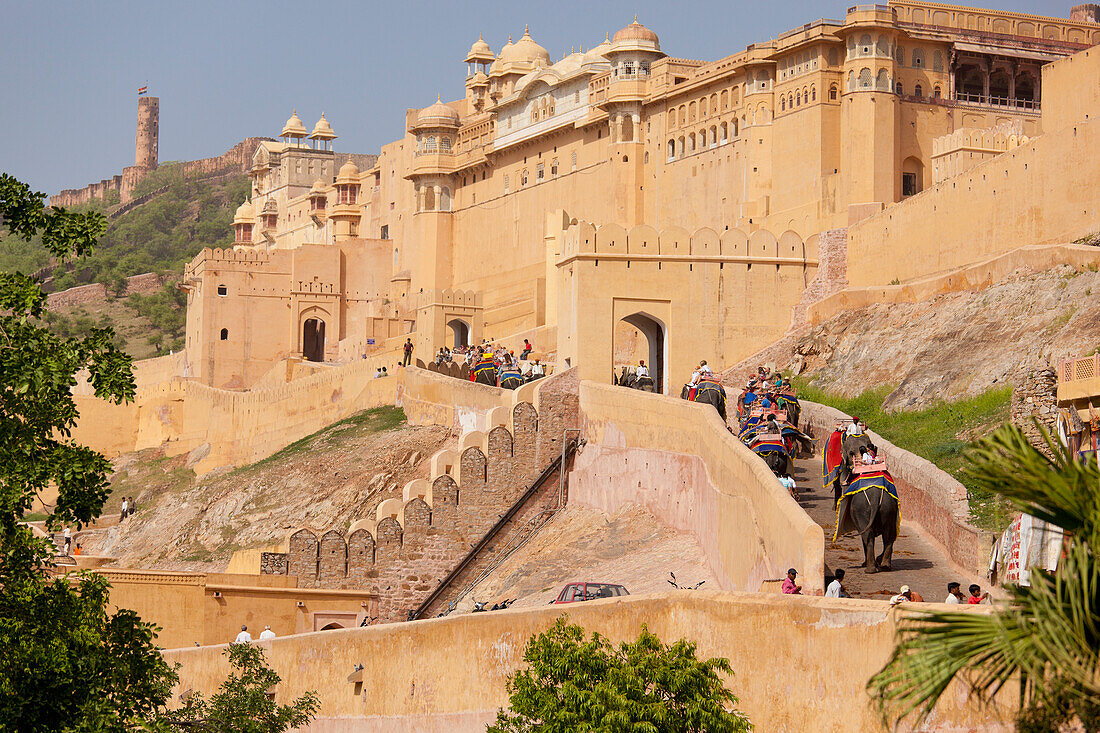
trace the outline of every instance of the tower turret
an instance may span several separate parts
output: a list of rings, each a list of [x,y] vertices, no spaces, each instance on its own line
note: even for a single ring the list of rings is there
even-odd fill
[[[155,97],[141,96],[138,101],[138,110],[135,151],[135,166],[144,171],[154,170],[158,167],[159,116],[159,98]]]

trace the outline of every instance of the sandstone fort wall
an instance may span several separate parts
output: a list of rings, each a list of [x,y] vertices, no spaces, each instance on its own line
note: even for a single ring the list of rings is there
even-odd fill
[[[107,300],[107,292],[104,283],[92,283],[48,294],[47,299],[47,308],[52,309],[80,305],[101,304]],[[164,281],[162,277],[154,273],[145,273],[126,278],[126,285],[123,296],[134,294],[146,294],[160,289]]]
[[[854,287],[881,286],[898,280],[903,282],[965,266],[1026,245],[1071,241],[1100,230],[1100,211],[1093,189],[1100,174],[1100,156],[1081,153],[1100,147],[1100,92],[1084,81],[1100,76],[1100,51],[1091,49],[1043,67],[1044,110],[1042,135],[1015,149],[998,156],[849,227],[848,236],[849,280]],[[1044,101],[1077,98],[1061,105]]]
[[[197,642],[204,645],[224,643],[235,638],[242,624],[246,624],[255,639],[266,624],[279,636],[316,631],[334,620],[343,627],[357,626],[365,617],[378,613],[376,599],[367,592],[297,588],[293,579],[286,576],[258,576],[117,569],[96,569],[111,583],[110,602],[113,607],[133,609],[144,619],[162,626],[156,642],[164,648],[191,647]]]
[[[570,500],[613,515],[627,504],[640,504],[665,525],[691,534],[703,549],[709,565],[724,590],[758,591],[765,581],[782,578],[789,567],[795,567],[804,579],[804,593],[820,596],[824,590],[824,533],[785,491],[763,461],[730,433],[712,406],[583,381],[580,391],[582,421],[586,445],[578,455],[570,480]]]
[[[905,612],[880,601],[694,591],[594,601],[569,605],[569,619],[616,642],[636,638],[642,623],[666,642],[684,638],[697,642],[699,657],[728,657],[734,673],[729,685],[740,699],[739,705],[759,731],[821,730],[823,721],[844,721],[840,728],[878,733],[886,731],[864,690],[867,681],[884,663],[892,652],[897,624]],[[418,731],[436,733],[484,731],[499,707],[508,705],[506,677],[523,666],[522,655],[528,638],[549,628],[562,613],[561,606],[491,612],[290,637],[261,642],[270,665],[283,678],[275,692],[277,704],[284,704],[308,690],[320,691],[321,709],[309,729],[315,733]],[[1001,707],[982,708],[956,684],[943,695],[933,718],[921,731],[1009,731],[1011,726],[995,722]],[[163,652],[168,662],[181,664],[179,690],[213,692],[229,673],[222,646],[179,649]],[[348,679],[357,664],[364,668]]]

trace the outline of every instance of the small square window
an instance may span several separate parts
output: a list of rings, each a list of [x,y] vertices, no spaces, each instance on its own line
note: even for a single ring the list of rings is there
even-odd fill
[[[226,285],[218,285],[217,290],[217,294],[220,296],[226,296],[228,291]]]

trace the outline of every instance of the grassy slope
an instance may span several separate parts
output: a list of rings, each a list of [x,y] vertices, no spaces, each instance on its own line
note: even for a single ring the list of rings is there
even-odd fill
[[[232,214],[248,194],[249,182],[244,174],[210,182],[182,175],[179,164],[166,163],[139,184],[135,197],[168,186],[169,190],[111,222],[92,256],[56,268],[47,289],[57,291],[94,282],[103,283],[112,297],[121,291],[124,278],[150,271],[178,279],[185,264],[204,247],[232,246]],[[119,335],[118,344],[136,358],[158,356],[183,346],[185,296],[170,282],[160,291],[145,296],[133,295],[103,304],[60,309],[45,319],[54,332],[67,336],[86,335],[92,327],[113,326]],[[30,243],[0,234],[0,271],[32,273],[51,264],[50,256],[37,240]],[[93,201],[76,209],[106,212],[114,201]]]
[[[808,380],[793,378],[801,398],[830,405],[850,415],[858,415],[873,430],[896,445],[929,460],[967,486],[972,522],[979,527],[995,531],[1003,530],[1010,520],[1003,506],[996,498],[971,487],[961,472],[966,463],[965,451],[972,441],[1008,422],[1011,397],[1011,387],[993,389],[973,398],[949,403],[938,402],[922,410],[887,412],[882,409],[883,401],[894,389],[889,385],[866,391],[853,398],[848,398],[820,389]]]

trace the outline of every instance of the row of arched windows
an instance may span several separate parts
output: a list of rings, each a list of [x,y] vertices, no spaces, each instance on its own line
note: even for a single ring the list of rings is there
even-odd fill
[[[702,97],[698,100],[693,101],[668,109],[668,128],[672,129],[685,126],[729,110],[731,104],[736,105],[738,101],[736,87]]]
[[[554,115],[555,109],[554,99],[552,95],[546,94],[531,102],[531,122],[535,122],[544,119],[546,119]]]
[[[786,97],[780,95],[780,109],[783,111],[800,107],[804,104],[817,101],[816,85],[810,85],[808,88],[804,87],[793,92],[788,92]]]
[[[418,152],[426,153],[433,152],[447,152],[452,150],[452,140],[450,136],[441,136],[438,138],[434,135],[429,135],[419,138]]]
[[[667,160],[670,161],[727,143],[731,140],[731,132],[733,138],[737,138],[737,120],[728,123],[724,121],[706,128],[700,129],[697,134],[693,132],[674,138],[669,138],[666,144],[667,152]]]

